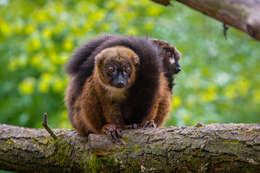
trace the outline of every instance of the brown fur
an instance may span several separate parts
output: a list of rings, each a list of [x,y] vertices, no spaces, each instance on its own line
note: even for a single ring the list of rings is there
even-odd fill
[[[134,71],[139,70],[135,68],[138,68],[139,60],[138,56],[131,50],[128,48],[121,46],[114,46],[116,47],[108,48],[100,52],[96,57],[94,72],[95,78],[99,80],[99,82],[103,87],[107,88],[109,93],[111,94],[115,94],[116,96],[115,100],[116,99],[120,99],[120,97],[124,97],[125,95],[125,90],[131,87],[135,80],[136,74],[136,72],[132,74],[128,81],[129,85],[125,88],[121,89],[114,88],[109,86],[108,78],[103,74],[103,70],[99,70],[104,68],[105,66],[108,62],[113,61],[124,63],[130,62],[131,66]],[[116,91],[114,92],[110,92],[110,90],[113,91],[116,89]]]
[[[160,127],[161,126],[163,125],[166,118],[167,117],[170,110],[171,98],[171,92],[168,87],[168,83],[166,78],[162,72],[160,76],[159,87],[156,101],[154,104],[152,112],[150,114],[142,123],[145,123],[145,121],[149,121],[154,120],[155,124]]]
[[[133,37],[110,36],[108,41],[99,45],[93,54],[86,52],[89,55],[83,63],[83,58],[84,49],[81,48],[76,55],[67,68],[72,71],[66,93],[66,102],[68,109],[70,119],[74,128],[81,134],[88,134],[89,132],[100,133],[104,133],[102,129],[111,124],[113,124],[120,128],[133,123],[139,124],[143,124],[147,121],[154,120],[158,126],[162,126],[169,112],[171,101],[171,88],[169,88],[169,81],[163,68],[163,62],[161,57],[161,51],[157,51],[158,47],[153,45],[151,41],[144,39],[140,39]],[[128,85],[123,88],[112,87],[103,71],[105,64],[110,61],[115,61],[123,63],[130,63],[132,68],[132,74],[128,80]],[[79,66],[78,71],[76,66],[79,61],[82,61],[82,65]],[[91,44],[86,46],[91,48]],[[82,77],[86,78],[85,82]]]
[[[122,127],[124,124],[123,116],[120,109],[120,101],[124,100],[127,96],[127,90],[134,83],[138,66],[139,60],[138,56],[130,49],[122,46],[116,46],[114,47],[105,49],[98,54],[95,59],[95,66],[93,75],[88,78],[84,85],[83,90],[80,96],[74,103],[71,114],[73,117],[71,119],[73,127],[77,129],[81,134],[86,134],[90,131],[97,133],[101,133],[102,127],[108,123],[117,125],[118,127]],[[134,72],[129,79],[128,86],[121,89],[110,86],[105,75],[101,72],[107,62],[112,60],[120,62],[130,62],[131,65]],[[72,102],[71,91],[73,88],[74,79],[72,76],[67,89],[66,98],[67,105]]]

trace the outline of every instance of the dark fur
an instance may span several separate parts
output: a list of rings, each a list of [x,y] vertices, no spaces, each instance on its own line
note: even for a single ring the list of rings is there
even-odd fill
[[[165,91],[166,95],[171,96],[171,89],[173,85],[173,78],[172,76],[174,73],[166,60],[166,53],[165,49],[161,48],[160,45],[146,38],[139,38],[127,36],[109,35],[103,35],[91,40],[75,51],[68,64],[66,69],[69,74],[75,78],[73,82],[69,84],[71,89],[69,93],[71,98],[67,100],[67,104],[70,120],[74,116],[72,112],[76,110],[74,104],[82,93],[83,87],[87,79],[93,74],[95,63],[95,57],[104,49],[116,46],[123,46],[129,48],[138,55],[140,62],[134,83],[128,90],[128,97],[120,103],[120,111],[123,115],[124,125],[137,124],[142,123],[149,118],[150,115],[153,110],[155,104],[159,104],[160,101],[156,98],[159,92],[159,86],[161,81],[160,76],[162,72],[167,79],[165,85],[167,89]],[[170,101],[166,101],[167,109],[166,114],[162,114],[163,117],[167,116]],[[103,126],[107,123],[103,117],[104,122],[102,122]],[[167,86],[167,81],[168,83],[168,89]]]
[[[130,48],[139,47],[143,47],[142,43],[138,43],[133,40],[128,43],[125,43],[132,39],[136,37],[127,37],[116,35],[102,35],[90,40],[75,51],[69,61],[66,67],[67,73],[71,75],[77,75],[77,84],[75,87],[75,97],[79,95],[82,89],[82,87],[87,78],[92,74],[94,67],[94,58],[102,49],[122,44],[122,45]],[[173,50],[172,46],[167,43],[167,42],[156,39],[152,39],[153,49],[156,49],[158,55],[162,60],[163,67],[163,71],[168,80],[168,85],[171,91],[175,83],[173,83],[174,79],[174,74],[176,74],[174,70],[175,67],[170,65],[168,61],[168,57],[167,53],[170,52],[172,56],[176,57],[176,61],[178,62],[180,58],[179,53]],[[149,43],[149,39],[142,39]],[[118,41],[115,43],[110,39]],[[119,37],[122,40],[117,40]],[[138,44],[135,47],[134,44]],[[141,51],[143,50],[139,50],[139,52]],[[111,43],[109,41],[108,43],[109,39]]]
[[[76,97],[79,96],[82,90],[83,85],[87,78],[92,74],[94,67],[94,58],[95,57],[91,56],[96,49],[101,45],[108,40],[112,38],[112,36],[110,35],[103,35],[90,40],[85,44],[84,44],[75,51],[67,64],[66,68],[66,72],[71,75],[75,75],[77,79],[76,81],[77,81],[73,88],[72,96],[71,105],[74,104]],[[80,74],[81,74],[84,73],[83,78],[81,78]],[[81,66],[84,64],[84,67]]]
[[[154,45],[158,47],[160,56],[162,58],[163,64],[163,70],[164,74],[168,81],[168,87],[169,87],[171,91],[174,85],[174,75],[178,73],[180,71],[176,71],[176,67],[179,66],[179,61],[181,57],[181,53],[173,46],[167,42],[162,40],[155,39],[151,39]],[[169,61],[170,58],[174,58],[176,63],[174,64],[170,64]]]
[[[80,95],[83,86],[86,80],[92,73],[94,68],[94,64],[95,56],[103,49],[119,45],[127,47],[131,49],[139,56],[140,60],[140,71],[137,76],[135,83],[130,89],[130,96],[127,100],[123,102],[121,106],[121,110],[124,114],[125,123],[128,124],[136,123],[140,123],[143,118],[151,112],[151,108],[154,102],[155,98],[155,94],[158,87],[159,79],[159,75],[162,70],[161,67],[161,62],[158,53],[158,49],[154,46],[150,40],[144,38],[140,38],[123,36],[116,36],[104,35],[90,41],[86,44],[76,50],[69,62],[67,67],[67,71],[69,74],[76,75],[76,80],[74,97]]]
[[[110,35],[103,35],[101,36],[100,36],[90,40],[85,44],[84,44],[74,52],[67,65],[66,68],[67,73],[71,74],[76,74],[79,72],[80,68],[80,67],[84,62],[88,60],[91,55],[96,49],[99,46],[103,43],[113,37]],[[93,64],[91,64],[92,66],[88,66],[90,67],[85,70],[89,72],[87,76],[87,77],[91,75],[92,69],[93,71]]]

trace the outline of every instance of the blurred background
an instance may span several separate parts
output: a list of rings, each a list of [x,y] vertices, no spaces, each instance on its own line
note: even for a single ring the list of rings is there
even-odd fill
[[[260,123],[260,42],[255,41],[242,32],[229,28],[228,33],[228,40],[224,39],[222,24],[181,4],[173,1],[173,6],[165,8],[148,0],[118,0],[110,1],[98,0],[78,1],[68,0],[61,1],[55,0],[0,0],[0,123],[31,127],[41,128],[42,114],[47,111],[49,125],[53,128],[71,128],[64,103],[64,93],[68,79],[63,68],[74,49],[87,40],[100,34],[109,33],[151,37],[166,40],[176,46],[184,56],[181,60],[182,72],[177,75],[172,104],[172,109],[166,125],[193,125],[198,122],[207,123],[226,123],[230,122],[237,123]]]

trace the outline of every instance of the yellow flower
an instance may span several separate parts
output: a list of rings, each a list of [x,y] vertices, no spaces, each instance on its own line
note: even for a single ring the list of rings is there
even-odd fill
[[[150,1],[148,0],[141,0],[141,4],[144,5],[148,5]]]
[[[46,21],[48,17],[48,13],[43,11],[38,11],[37,13],[33,15],[33,19],[34,18],[36,22],[40,23]]]
[[[5,35],[9,36],[12,32],[11,28],[6,21],[2,20],[1,22],[0,20],[0,31]]]
[[[49,57],[51,61],[51,63],[57,63],[59,58],[58,59],[58,54],[57,56],[56,52],[52,51],[54,52],[50,52]]]
[[[84,30],[84,28],[76,26],[72,27],[71,29],[74,35],[79,37],[85,34],[86,30]]]
[[[28,77],[30,78],[26,78],[22,83],[20,83],[19,87],[19,91],[20,93],[25,95],[29,95],[33,92],[35,84],[35,79],[31,77]]]
[[[57,34],[61,32],[65,27],[65,24],[59,23],[61,24],[58,24],[54,27],[53,32],[53,33]]]
[[[44,68],[43,67],[43,62],[42,64],[43,60],[43,56],[41,54],[37,54],[37,55],[32,56],[29,62],[30,62],[31,65],[40,69]]]
[[[35,26],[31,25],[26,25],[28,26],[25,26],[24,30],[27,35],[28,33],[28,35],[33,33],[35,30],[36,29]]]
[[[237,88],[238,94],[242,96],[246,96],[248,93],[249,88],[250,84],[248,80],[243,78],[240,78],[237,82],[236,84]]]
[[[10,71],[14,71],[16,69],[17,65],[17,61],[15,61],[15,59],[11,61],[10,60],[8,64],[8,68]]]
[[[103,10],[99,10],[94,13],[95,18],[94,16],[94,21],[98,22],[99,21],[103,20],[105,16],[105,11]]]
[[[103,30],[106,31],[110,30],[111,28],[110,24],[108,23],[104,23],[102,26]]]
[[[174,96],[172,100],[172,107],[173,109],[179,107],[180,106],[182,101],[180,97],[178,96]]]
[[[60,13],[64,11],[65,11],[64,6],[65,5],[60,2],[55,2],[55,5],[52,6],[54,7],[50,9],[54,9],[56,12]],[[84,6],[83,4],[82,6]]]
[[[228,99],[232,99],[236,97],[236,90],[235,92],[236,86],[234,84],[230,84],[232,85],[227,86],[224,90],[223,92],[224,96],[228,98]]]
[[[65,88],[64,81],[62,80],[57,78],[54,80],[53,87],[54,91],[59,92],[65,91],[64,90],[64,86]]]
[[[202,101],[205,102],[210,102],[216,100],[217,96],[217,87],[215,86],[210,86],[210,87],[206,89],[205,93],[202,94]]]
[[[66,40],[65,40],[63,44],[63,48],[68,51],[72,50],[73,46],[73,41],[69,39],[68,39]]]
[[[40,82],[39,83],[39,91],[43,93],[47,93],[49,89],[49,87],[51,80],[51,74],[47,73],[44,73],[41,78]]]
[[[39,39],[40,38],[33,38],[33,39],[29,41],[26,47],[27,50],[29,51],[33,51],[37,50],[41,47],[41,43]]]
[[[144,25],[145,29],[150,30],[154,28],[154,24],[153,23],[149,21],[150,22],[148,22]]]
[[[117,8],[118,4],[116,1],[107,1],[107,6],[106,4],[107,8],[108,9],[113,10]]]
[[[50,29],[49,28],[45,28],[43,31],[43,37],[46,39],[50,38],[52,33]]]
[[[132,36],[137,35],[137,30],[134,28],[130,28],[127,32],[128,35],[134,35]]]
[[[60,56],[58,62],[59,64],[63,64],[67,62],[70,56],[71,55],[63,54],[61,55]]]
[[[147,14],[150,16],[158,16],[162,13],[163,9],[160,7],[155,7],[151,6],[150,8],[147,8]]]

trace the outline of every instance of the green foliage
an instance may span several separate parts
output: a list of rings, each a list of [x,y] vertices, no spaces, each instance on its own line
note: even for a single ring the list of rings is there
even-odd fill
[[[183,58],[180,63],[183,70],[177,77],[172,104],[172,112],[168,121],[167,125],[192,125],[198,122],[208,123],[213,122],[248,122],[253,123],[260,122],[260,80],[259,76],[260,70],[260,54],[259,43],[233,28],[228,31],[228,40],[225,40],[222,31],[222,25],[218,22],[175,2],[173,7],[164,7],[147,0],[136,1],[132,0],[124,1],[120,0],[112,1],[92,0],[86,1],[80,0],[76,1],[68,0],[61,1],[41,0],[32,1],[28,0],[1,0],[0,5],[0,62],[2,66],[0,70],[0,123],[5,123],[33,127],[41,127],[41,119],[44,112],[49,113],[49,124],[56,128],[71,128],[64,103],[64,93],[68,79],[63,69],[65,63],[75,48],[88,39],[104,33],[111,33],[153,37],[169,41],[175,45],[183,54]]]

